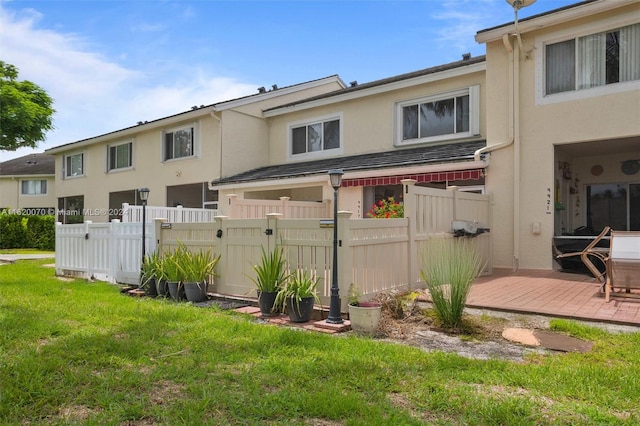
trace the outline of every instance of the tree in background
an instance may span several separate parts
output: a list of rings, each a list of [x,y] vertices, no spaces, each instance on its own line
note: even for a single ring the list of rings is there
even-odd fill
[[[44,140],[46,131],[53,129],[52,118],[55,111],[52,107],[53,101],[44,90],[37,85],[29,81],[18,81],[18,69],[12,65],[0,60],[0,150],[13,151],[19,148],[26,147],[35,148],[38,143]]]

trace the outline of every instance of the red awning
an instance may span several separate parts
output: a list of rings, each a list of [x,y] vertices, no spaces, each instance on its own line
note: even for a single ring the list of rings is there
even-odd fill
[[[415,179],[417,183],[440,182],[464,180],[480,180],[483,176],[483,169],[475,169],[473,170],[452,171],[444,172],[437,172],[379,177],[348,179],[342,180],[342,187],[393,185],[400,184],[403,179]]]

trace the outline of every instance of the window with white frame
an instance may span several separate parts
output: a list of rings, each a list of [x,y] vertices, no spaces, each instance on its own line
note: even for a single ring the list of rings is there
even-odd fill
[[[400,102],[396,104],[396,118],[397,126],[396,145],[410,144],[439,141],[467,137],[479,134],[479,86],[473,86],[462,90]]]
[[[290,125],[289,135],[290,139],[290,156],[297,156],[313,155],[315,153],[321,153],[333,150],[338,150],[342,148],[341,141],[341,116],[331,116],[304,123],[297,123]]]
[[[544,75],[545,81],[544,85],[545,95],[549,95],[573,91],[578,91],[613,84],[640,80],[640,23],[569,39],[545,45],[544,54],[545,68]]]
[[[196,152],[195,149],[195,143],[196,139],[195,134],[195,125],[179,128],[163,132],[163,161],[180,158],[194,156]]]
[[[21,195],[42,195],[47,194],[47,180],[21,180]]]
[[[130,142],[113,145],[109,145],[107,148],[107,170],[110,171],[120,169],[128,168],[132,166],[132,143]]]
[[[77,154],[69,155],[64,157],[64,176],[67,178],[82,176],[85,174],[84,167],[84,153],[79,153]]]

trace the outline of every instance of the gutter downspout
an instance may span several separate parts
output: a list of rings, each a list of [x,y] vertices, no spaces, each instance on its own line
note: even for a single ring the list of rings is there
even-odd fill
[[[515,54],[514,47],[511,43],[509,34],[504,34],[502,39],[505,47],[509,55],[508,96],[508,119],[509,125],[508,132],[508,136],[505,141],[498,144],[487,146],[474,152],[474,160],[479,161],[482,155],[514,145],[514,155],[513,200],[513,249],[512,272],[516,273],[519,267],[520,239],[519,231],[520,229],[520,191],[519,187],[520,179],[520,148],[519,125],[519,57],[520,51],[517,44]]]
[[[222,170],[223,162],[223,145],[222,136],[223,138],[222,129],[222,122],[221,118],[216,115],[213,109],[210,113],[211,117],[217,120],[219,128],[219,145],[220,143],[219,152],[219,176],[216,178],[219,179],[223,176]],[[208,180],[208,186],[209,190],[212,190],[211,185],[212,180]]]

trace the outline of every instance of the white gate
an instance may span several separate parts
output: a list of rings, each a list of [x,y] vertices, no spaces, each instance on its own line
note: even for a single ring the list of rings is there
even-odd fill
[[[115,221],[108,223],[99,223],[95,224],[88,221],[82,224],[64,225],[56,223],[56,273],[60,275],[71,275],[89,279],[96,279],[116,283],[138,284],[139,280],[142,255],[142,227],[140,223],[122,223]],[[156,249],[155,226],[148,223],[145,232],[145,243],[146,254]]]

